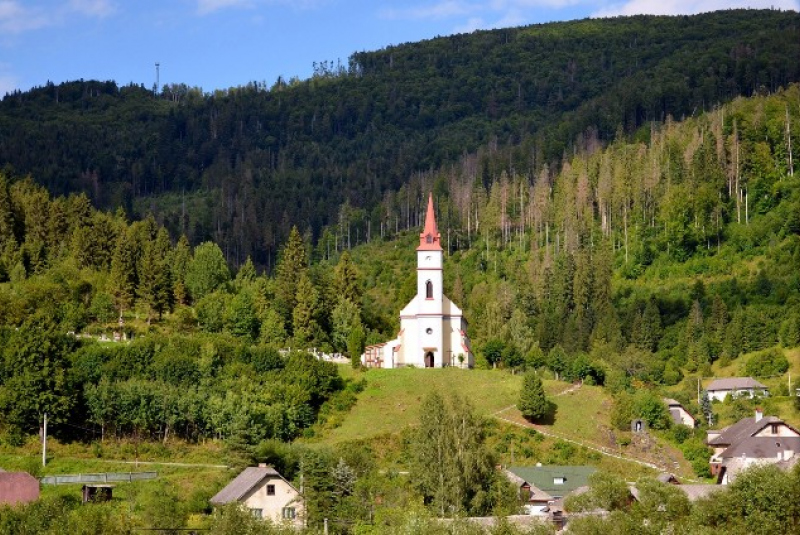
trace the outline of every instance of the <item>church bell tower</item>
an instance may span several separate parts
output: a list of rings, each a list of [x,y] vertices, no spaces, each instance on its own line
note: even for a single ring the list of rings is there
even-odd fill
[[[432,195],[430,193],[428,203],[424,229],[420,236],[420,243],[417,249],[417,293],[419,306],[418,311],[417,334],[422,352],[421,359],[426,367],[441,367],[444,358],[443,307],[443,252],[440,241],[441,237],[436,224]]]

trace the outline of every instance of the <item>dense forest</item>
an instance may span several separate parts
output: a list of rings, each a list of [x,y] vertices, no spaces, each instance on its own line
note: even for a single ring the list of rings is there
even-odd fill
[[[325,227],[335,228],[339,241],[351,246],[392,230],[414,226],[419,200],[401,188],[421,172],[443,172],[473,162],[486,190],[504,174],[522,176],[529,185],[570,155],[623,138],[645,139],[651,124],[695,115],[739,96],[769,93],[800,79],[800,20],[794,12],[733,10],[688,17],[638,17],[556,23],[446,37],[353,54],[346,66],[326,60],[315,65],[315,75],[306,81],[278,79],[273,85],[261,82],[208,94],[180,85],[164,86],[157,94],[134,85],[120,87],[114,82],[76,81],[7,95],[0,106],[0,159],[12,175],[30,174],[53,194],[84,192],[100,209],[123,207],[130,216],[151,214],[175,236],[185,234],[193,246],[209,239],[220,245],[228,261],[239,266],[249,255],[258,267],[274,268],[276,253],[293,225],[319,239]],[[377,208],[385,195],[399,194],[404,208],[399,218]]]
[[[653,125],[645,142],[620,141],[567,159],[558,171],[543,171],[532,186],[523,175],[505,173],[486,190],[474,158],[448,173],[422,173],[402,189],[413,200],[432,189],[438,202],[439,225],[447,251],[445,285],[448,294],[465,309],[481,365],[546,368],[563,379],[587,379],[623,390],[634,381],[675,386],[688,374],[710,375],[710,364],[757,351],[750,375],[771,375],[774,364],[770,348],[800,345],[800,198],[793,151],[800,114],[800,88],[793,86],[772,96],[743,98],[684,122]],[[28,178],[1,177],[0,182],[0,281],[0,324],[10,327],[3,337],[24,337],[26,332],[85,332],[95,335],[201,333],[242,347],[235,351],[191,341],[143,341],[120,351],[76,349],[75,356],[92,364],[66,363],[75,372],[82,366],[94,370],[87,383],[97,386],[104,375],[111,383],[143,378],[174,384],[193,383],[205,375],[214,383],[219,368],[203,359],[226,353],[263,372],[283,366],[276,349],[288,347],[360,355],[364,344],[389,340],[397,330],[397,312],[414,295],[414,230],[348,249],[328,228],[316,242],[293,227],[272,273],[259,274],[249,258],[233,276],[220,246],[208,241],[191,248],[185,236],[175,241],[152,217],[129,224],[121,210],[114,214],[93,209],[85,194],[54,198]],[[29,384],[21,355],[34,343],[7,342],[4,382]],[[324,399],[302,399],[311,411],[270,434],[289,437],[311,424]],[[388,195],[379,207],[400,229],[404,197]],[[8,409],[17,404],[15,388],[5,387]],[[160,351],[173,353],[169,366],[161,370]],[[20,417],[20,426],[35,430],[35,418]],[[81,396],[98,393],[80,378]],[[130,424],[114,423],[116,430],[136,431]],[[149,431],[165,433],[162,423]],[[104,395],[121,398],[113,389]]]

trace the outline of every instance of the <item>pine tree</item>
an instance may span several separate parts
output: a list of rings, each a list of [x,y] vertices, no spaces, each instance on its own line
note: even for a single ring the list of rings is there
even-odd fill
[[[356,305],[360,305],[361,301],[361,290],[358,281],[358,274],[348,251],[344,251],[335,269],[335,278],[334,285],[337,297],[347,299]]]
[[[281,252],[279,261],[276,267],[275,286],[275,308],[282,316],[287,326],[291,326],[293,322],[293,312],[297,304],[298,288],[299,281],[308,270],[308,262],[305,245],[297,227],[292,227],[289,237]]]
[[[293,313],[293,327],[294,343],[297,347],[305,349],[311,347],[317,339],[320,330],[317,319],[318,315],[319,298],[317,291],[314,287],[307,273],[302,273],[297,285],[296,295],[295,299],[296,303]]]
[[[549,404],[544,391],[542,381],[535,371],[528,371],[525,375],[519,401],[517,407],[526,419],[534,421],[542,420],[547,415],[549,408]]]
[[[191,260],[191,250],[188,239],[185,235],[181,235],[171,255],[170,263],[173,286],[173,294],[175,302],[184,305],[188,303],[188,292],[186,285],[185,278],[188,266]]]
[[[705,390],[703,390],[701,398],[701,411],[708,427],[714,426],[714,417],[713,410],[710,398],[708,392]]]
[[[244,264],[238,270],[234,283],[237,288],[241,288],[255,281],[257,275],[255,267],[250,256],[248,256]]]
[[[167,231],[162,227],[157,232],[155,241],[144,243],[138,270],[139,277],[138,294],[140,298],[148,307],[148,325],[151,320],[152,312],[156,312],[160,319],[164,311],[168,309],[171,303],[171,282],[170,271],[167,258],[171,247]]]
[[[361,356],[364,351],[364,346],[365,334],[362,326],[359,322],[350,331],[347,341],[347,350],[350,356],[351,362],[353,368],[359,368],[361,365]]]
[[[121,320],[125,310],[131,308],[134,302],[138,281],[136,269],[137,259],[137,243],[129,228],[120,232],[112,259],[111,268],[111,277],[112,291]]]

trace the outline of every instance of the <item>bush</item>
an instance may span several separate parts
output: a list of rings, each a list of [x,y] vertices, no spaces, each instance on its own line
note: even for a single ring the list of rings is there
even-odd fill
[[[754,355],[747,360],[744,371],[747,376],[771,376],[784,374],[789,369],[789,364],[781,349],[777,348],[773,348],[760,352]]]

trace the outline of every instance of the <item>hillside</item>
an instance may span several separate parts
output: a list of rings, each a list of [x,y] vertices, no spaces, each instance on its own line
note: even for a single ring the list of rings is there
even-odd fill
[[[523,377],[496,370],[462,370],[454,369],[428,370],[407,368],[394,370],[367,370],[355,372],[342,369],[344,376],[367,383],[352,408],[328,419],[307,442],[316,446],[340,448],[362,447],[373,451],[379,465],[402,470],[407,458],[404,443],[410,431],[419,425],[421,401],[434,391],[447,398],[456,397],[468,401],[479,415],[486,419],[489,438],[495,453],[502,463],[591,464],[628,478],[635,474],[653,473],[653,466],[693,479],[694,474],[679,452],[661,437],[651,435],[647,440],[629,445],[631,433],[614,429],[610,419],[613,398],[602,388],[588,385],[576,385],[554,380],[545,380],[545,389],[554,406],[553,415],[548,421],[533,426],[521,416],[516,408]]]
[[[326,226],[353,245],[395,229],[415,226],[421,195],[408,187],[422,172],[451,173],[454,167],[474,167],[468,174],[488,189],[505,174],[521,174],[530,182],[567,154],[594,148],[622,137],[642,137],[651,122],[694,115],[741,95],[769,93],[800,79],[799,16],[794,12],[733,10],[687,17],[636,17],[556,23],[446,37],[353,54],[347,66],[319,65],[312,80],[259,83],[204,95],[186,86],[167,86],[157,96],[138,86],[119,87],[112,81],[79,81],[8,95],[0,105],[0,163],[19,175],[29,174],[55,194],[85,192],[99,208],[114,209],[120,206],[140,218],[150,212],[175,235],[186,234],[193,245],[210,238],[219,243],[231,264],[240,265],[250,255],[258,266],[273,267],[277,250],[294,223],[319,238]],[[398,206],[378,209],[378,204],[398,192]]]

